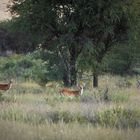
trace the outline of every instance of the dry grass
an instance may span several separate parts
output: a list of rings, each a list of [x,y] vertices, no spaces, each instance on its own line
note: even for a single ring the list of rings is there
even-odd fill
[[[21,140],[65,140],[94,140],[126,140],[139,140],[139,137],[140,129],[136,129],[135,131],[127,130],[121,130],[106,128],[101,128],[99,127],[95,128],[89,125],[81,125],[74,123],[76,124],[65,124],[61,123],[55,124],[51,124],[36,126],[31,126],[31,125],[13,122],[4,121],[0,121],[0,139],[3,140],[16,140],[14,139]]]
[[[140,100],[140,91],[136,87],[136,79],[128,77],[127,79],[132,83],[130,87],[126,87],[120,84],[122,88],[118,87],[118,82],[121,82],[121,77],[105,76],[101,76],[100,81],[101,85],[100,85],[99,89],[92,89],[88,84],[85,93],[85,95],[80,98],[70,99],[66,97],[62,98],[57,94],[58,87],[54,89],[46,87],[42,89],[41,87],[34,83],[24,83],[14,84],[11,90],[3,94],[1,98],[0,105],[0,139],[3,140],[9,139],[11,140],[18,139],[22,140],[26,139],[30,140],[42,140],[46,139],[63,140],[76,140],[89,139],[102,140],[100,139],[109,140],[125,140],[123,139],[131,140],[133,139],[138,140],[140,135],[139,134],[140,130],[139,127],[135,129],[135,131],[130,128],[125,129],[108,128],[104,128],[99,125],[94,125],[89,121],[93,122],[96,121],[95,113],[106,110],[110,110],[114,108],[124,108],[132,110],[139,110]],[[109,88],[109,96],[111,97],[111,101],[107,102],[103,100],[102,95],[104,91],[106,84]],[[71,119],[70,123],[68,119]],[[140,121],[140,120],[140,119],[135,122]],[[135,118],[131,118],[135,120]]]

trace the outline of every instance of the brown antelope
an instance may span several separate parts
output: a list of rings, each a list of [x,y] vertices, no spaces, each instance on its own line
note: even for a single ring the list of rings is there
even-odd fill
[[[79,85],[77,90],[73,90],[68,88],[63,88],[59,90],[60,95],[63,96],[75,97],[79,96],[83,94],[83,88],[84,86],[83,85]]]
[[[4,90],[5,91],[10,89],[12,85],[13,81],[11,80],[10,79],[9,83],[0,83],[0,90]]]

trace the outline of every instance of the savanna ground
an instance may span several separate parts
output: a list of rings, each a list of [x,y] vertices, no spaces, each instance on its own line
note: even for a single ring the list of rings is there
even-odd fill
[[[118,76],[103,75],[105,76],[100,76],[100,87],[97,89],[92,89],[91,82],[85,81],[86,85],[84,93],[81,97],[71,99],[67,97],[59,97],[58,90],[60,87],[58,83],[53,83],[53,87],[41,87],[32,81],[33,82],[19,82],[15,80],[13,86],[9,91],[3,92],[1,91],[2,95],[0,98],[0,140],[68,140],[94,140],[139,140],[140,132],[140,89],[137,88],[137,77],[127,77],[123,78]],[[104,93],[106,85],[108,86],[109,90],[107,94],[109,100],[106,100]]]

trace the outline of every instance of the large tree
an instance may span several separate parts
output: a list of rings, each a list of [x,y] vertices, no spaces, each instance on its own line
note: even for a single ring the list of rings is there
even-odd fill
[[[137,14],[137,0],[11,0],[12,3],[9,7],[12,14],[16,22],[21,26],[23,30],[32,32],[34,34],[38,34],[42,47],[54,53],[60,60],[60,65],[58,65],[59,69],[63,69],[63,80],[66,85],[75,85],[77,77],[77,60],[79,56],[86,47],[87,49],[87,55],[91,56],[95,56],[90,58],[95,60],[98,64],[100,64],[104,56],[109,50],[114,43],[122,42],[127,40],[132,24]],[[94,68],[93,71],[94,80],[95,82],[94,86],[98,85],[97,78],[98,80],[98,68]]]

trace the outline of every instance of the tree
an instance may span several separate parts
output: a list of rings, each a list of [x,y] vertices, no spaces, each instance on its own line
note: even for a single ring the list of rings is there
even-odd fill
[[[63,74],[63,80],[66,85],[75,85],[77,77],[77,61],[79,56],[87,45],[89,43],[88,55],[90,56],[95,55],[93,57],[98,64],[98,67],[101,62],[104,56],[110,49],[114,43],[122,42],[128,40],[128,35],[131,24],[135,19],[131,16],[136,17],[137,13],[137,0],[131,0],[127,1],[121,0],[58,0],[22,0],[12,0],[12,3],[9,7],[12,14],[14,18],[25,31],[29,31],[42,37],[40,42],[44,48],[56,54],[60,60],[61,65],[59,67],[60,70],[63,66],[64,73]],[[98,86],[98,68],[94,67],[93,72],[94,86]]]
[[[127,44],[122,47],[122,45],[112,48],[111,53],[110,53],[104,57],[103,62],[105,66],[104,69],[105,71],[115,74],[125,75],[126,74],[132,74],[133,72],[133,68],[134,70],[135,65],[137,65],[138,61],[139,60],[137,60],[139,56],[138,56],[137,52],[139,52],[139,50],[137,46],[138,45],[132,44],[134,45],[132,49],[131,44]]]

